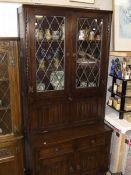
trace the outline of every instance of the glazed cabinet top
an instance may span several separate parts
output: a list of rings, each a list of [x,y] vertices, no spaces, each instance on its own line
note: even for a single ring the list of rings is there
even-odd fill
[[[103,121],[106,89],[106,84],[108,65],[110,34],[111,12],[103,11],[87,10],[57,7],[35,6],[30,6],[24,5],[19,11],[19,26],[21,46],[21,72],[22,90],[24,110],[24,116],[29,119],[25,121],[30,131],[39,130],[41,133],[41,130],[48,131],[48,129],[65,128],[79,125],[83,125],[96,122],[97,121]]]
[[[73,96],[82,96],[84,97],[92,94],[104,93],[100,90],[105,87],[106,83],[107,66],[108,60],[110,35],[111,11],[104,11],[88,10],[57,7],[35,6],[31,6],[25,5],[19,9],[20,36],[24,41],[23,47],[25,55],[23,57],[23,68],[25,73],[24,77],[26,80],[24,87],[25,91],[29,94],[38,97],[62,97],[66,94],[69,99],[70,97],[69,93]]]

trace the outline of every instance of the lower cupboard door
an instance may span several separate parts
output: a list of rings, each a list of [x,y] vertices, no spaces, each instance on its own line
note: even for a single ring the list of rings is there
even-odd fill
[[[48,159],[40,160],[39,161],[39,166],[38,164],[36,175],[66,175],[73,174],[74,172],[74,166],[72,164],[72,155],[65,155],[61,156]]]
[[[90,171],[83,173],[76,173],[79,175],[106,175],[106,174],[105,170],[103,173],[103,171],[99,171],[95,170],[96,171]]]
[[[106,151],[107,149],[103,146],[104,147],[100,147],[90,150],[82,150],[78,152],[77,159],[77,163],[76,167],[78,174],[85,175],[102,175],[106,174],[105,172],[107,171],[108,163],[108,152]]]

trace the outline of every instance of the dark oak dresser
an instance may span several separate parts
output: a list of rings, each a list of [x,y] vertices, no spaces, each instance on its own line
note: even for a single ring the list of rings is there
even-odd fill
[[[21,79],[22,89],[21,93],[22,99],[22,114],[24,121],[25,143],[25,174],[34,175],[105,175],[108,169],[109,157],[110,141],[112,130],[104,124],[107,78],[110,38],[111,22],[112,11],[108,11],[85,9],[61,7],[53,7],[37,5],[24,5],[18,9],[18,11],[21,60]]]

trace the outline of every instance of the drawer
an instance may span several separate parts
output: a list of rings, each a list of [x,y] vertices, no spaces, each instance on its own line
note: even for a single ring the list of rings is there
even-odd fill
[[[15,152],[13,148],[5,148],[7,147],[0,149],[0,160],[7,157],[14,156],[14,152]]]
[[[105,143],[105,135],[99,135],[99,136],[85,137],[81,139],[78,140],[78,146],[79,144],[78,149],[79,149],[90,147],[90,148],[93,147],[100,145],[104,145]]]
[[[67,153],[73,152],[72,145],[72,143],[70,142],[65,142],[67,143],[54,144],[56,145],[49,146],[45,146],[40,148],[39,153],[39,159],[50,158],[48,157],[53,157]]]

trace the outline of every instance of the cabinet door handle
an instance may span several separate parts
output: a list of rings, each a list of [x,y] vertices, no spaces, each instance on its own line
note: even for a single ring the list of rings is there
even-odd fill
[[[70,165],[69,171],[70,173],[74,173],[74,168],[71,166]]]
[[[91,144],[95,144],[95,140],[93,138],[91,141]]]

